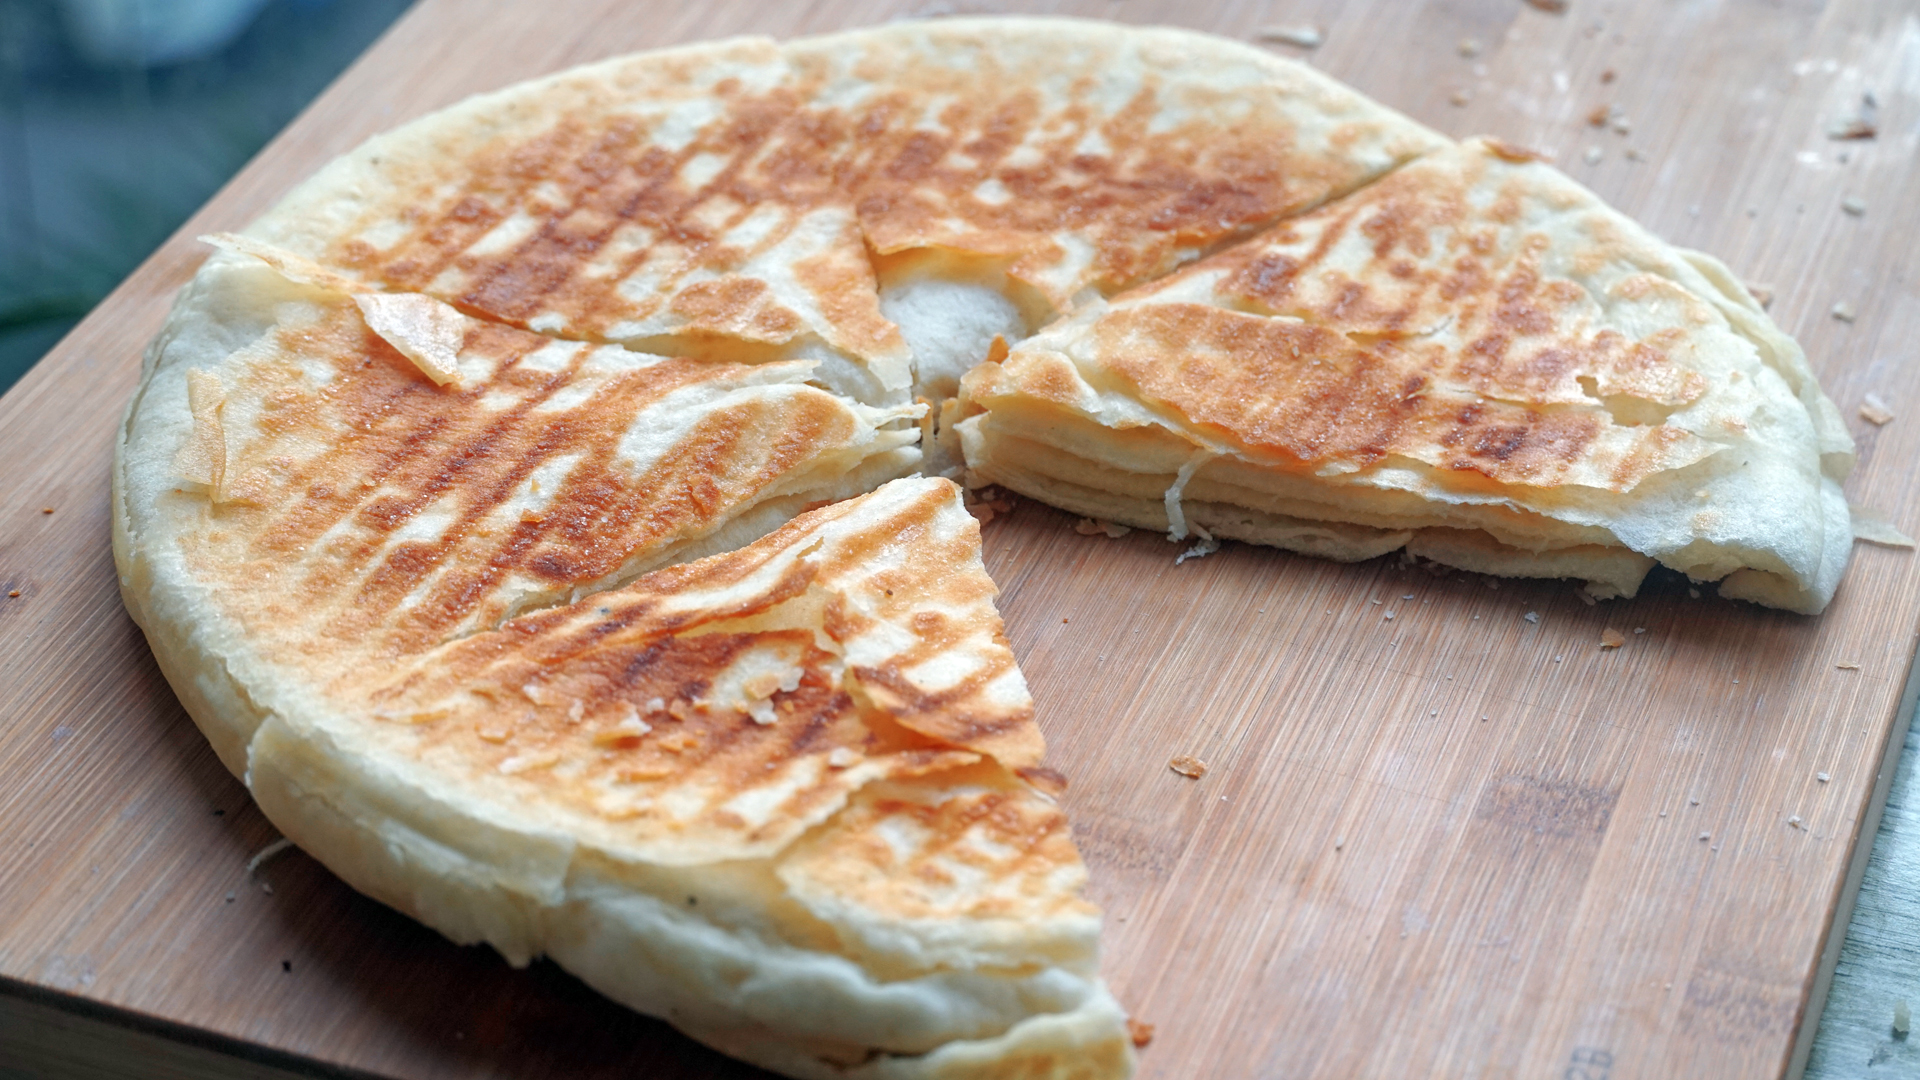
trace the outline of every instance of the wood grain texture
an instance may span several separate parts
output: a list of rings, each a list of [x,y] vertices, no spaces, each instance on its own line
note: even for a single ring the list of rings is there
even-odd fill
[[[1067,800],[1109,919],[1107,973],[1120,999],[1159,1031],[1142,1060],[1145,1077],[1486,1076],[1757,1077],[1788,1071],[1890,734],[1920,620],[1920,563],[1907,553],[1862,546],[1833,607],[1814,620],[1688,595],[1684,582],[1657,577],[1638,600],[1585,606],[1569,585],[1431,576],[1387,560],[1347,567],[1238,546],[1181,566],[1159,536],[1080,537],[1064,515],[1026,503],[986,529],[988,562],[1059,766],[1075,780]],[[246,859],[275,836],[184,717],[119,603],[108,548],[107,459],[142,348],[203,253],[190,236],[240,226],[324,161],[373,133],[462,96],[621,51],[741,32],[796,34],[880,21],[909,5],[863,0],[795,4],[425,0],[3,400],[0,411],[0,594],[0,709],[0,978],[368,1074],[395,1077],[711,1077],[756,1075],[596,996],[548,964],[514,973],[486,949],[461,949],[353,892],[297,852],[246,876]],[[1670,240],[1711,251],[1776,292],[1773,315],[1802,341],[1861,442],[1849,495],[1914,530],[1919,521],[1920,379],[1915,233],[1920,226],[1920,20],[1899,2],[1575,4],[1557,17],[1512,0],[1190,4],[1089,0],[1024,8],[1183,24],[1245,38],[1261,25],[1318,24],[1327,39],[1311,63],[1454,136],[1485,132],[1553,152],[1572,175]],[[1822,129],[1870,87],[1882,103],[1877,141],[1833,143]],[[1869,390],[1908,414],[1878,429],[1852,415]],[[1587,125],[1587,113],[1614,104],[1630,121],[1626,136]],[[1197,782],[1165,768],[1176,753],[1210,763]],[[1628,635],[1622,650],[1596,647],[1609,626]],[[1858,309],[1852,324],[1827,315],[1840,300]]]

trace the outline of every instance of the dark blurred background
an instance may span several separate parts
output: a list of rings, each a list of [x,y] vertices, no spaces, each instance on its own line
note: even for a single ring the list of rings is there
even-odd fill
[[[404,11],[412,0],[0,0],[0,393],[6,390]]]

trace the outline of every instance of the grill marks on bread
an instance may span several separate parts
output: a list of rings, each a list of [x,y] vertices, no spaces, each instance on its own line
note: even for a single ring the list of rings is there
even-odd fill
[[[457,389],[432,386],[345,304],[335,304],[314,324],[280,331],[279,352],[323,365],[327,375],[316,387],[285,364],[259,364],[247,371],[265,405],[258,425],[261,437],[243,451],[263,481],[248,515],[245,559],[294,564],[298,581],[280,600],[323,620],[323,638],[335,642],[377,638],[385,648],[409,651],[501,621],[518,608],[612,579],[634,562],[708,528],[770,488],[805,472],[821,455],[857,436],[857,417],[831,395],[797,382],[804,372],[643,356],[615,348],[564,343],[493,324],[470,320],[463,349],[465,362],[486,372]],[[677,403],[686,416],[657,416]]]

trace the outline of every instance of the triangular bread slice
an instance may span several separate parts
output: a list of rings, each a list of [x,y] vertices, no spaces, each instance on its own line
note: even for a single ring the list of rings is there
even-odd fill
[[[946,398],[995,334],[1023,334],[1090,292],[1113,292],[1361,184],[1445,140],[1308,68],[1239,43],[1189,32],[1075,20],[1004,18],[911,22],[788,43],[746,38],[624,57],[471,99],[377,137],[333,162],[247,229],[247,236],[379,289],[428,294],[473,314],[556,336],[725,360],[814,359],[816,382],[871,404]]]
[[[1852,461],[1851,441],[1801,353],[1718,262],[1667,245],[1543,162],[1490,140],[1477,140],[1430,154],[1373,184],[1202,262],[1045,330],[966,377],[959,434],[974,474],[1073,511],[1138,526],[1237,538],[1340,559],[1361,559],[1400,549],[1446,564],[1491,574],[1584,578],[1594,596],[1631,596],[1656,561],[1721,587],[1722,594],[1803,612],[1820,611],[1832,596],[1853,543],[1841,481]]]
[[[950,481],[898,480],[869,495],[811,512],[747,548],[657,572],[627,585],[401,661],[371,679],[346,676],[315,686],[295,675],[249,691],[269,712],[249,748],[248,785],[273,822],[354,885],[463,941],[488,941],[517,963],[545,953],[617,1001],[668,1020],[718,1049],[798,1077],[1124,1077],[1132,1066],[1124,1015],[1098,979],[1098,912],[1079,895],[1086,875],[1045,771],[1027,689],[1003,640],[973,521]]]

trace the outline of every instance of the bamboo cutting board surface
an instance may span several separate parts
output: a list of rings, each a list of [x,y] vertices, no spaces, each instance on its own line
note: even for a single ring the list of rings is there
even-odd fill
[[[1164,538],[1080,536],[1066,515],[1027,502],[985,527],[986,557],[1057,764],[1074,782],[1066,800],[1108,919],[1106,973],[1119,998],[1158,1033],[1141,1058],[1145,1077],[1755,1077],[1788,1074],[1824,995],[1821,971],[1881,777],[1920,623],[1920,562],[1906,552],[1861,546],[1837,601],[1816,619],[1689,595],[1684,581],[1657,577],[1637,600],[1584,605],[1569,585],[1430,575],[1388,559],[1347,567],[1239,545],[1178,567]],[[638,3],[616,0],[425,0],[0,403],[0,593],[0,708],[0,990],[79,1008],[126,1010],[232,1052],[386,1077],[727,1077],[757,1075],[596,996],[548,964],[515,973],[487,949],[459,948],[353,892],[297,852],[246,874],[247,858],[276,837],[184,716],[119,602],[108,544],[108,455],[142,348],[204,253],[191,236],[240,226],[327,159],[374,133],[462,96],[619,52],[743,32],[791,35],[877,22],[910,8],[885,1]],[[1774,316],[1802,342],[1861,443],[1850,498],[1918,527],[1920,251],[1920,18],[1893,2],[1573,4],[1558,16],[1512,0],[1198,4],[1085,0],[1044,10],[1195,27],[1247,39],[1262,25],[1318,25],[1326,43],[1311,53],[1276,45],[1447,134],[1489,133],[1552,152],[1567,171],[1670,240],[1716,253],[1750,281],[1772,283]],[[1823,131],[1872,91],[1880,102],[1877,140],[1832,142]],[[1879,429],[1854,415],[1870,390],[1906,414]],[[1177,753],[1210,763],[1198,781],[1168,771]],[[1627,134],[1586,123],[1604,106],[1618,106]],[[1627,638],[1618,651],[1596,647],[1609,627]]]

